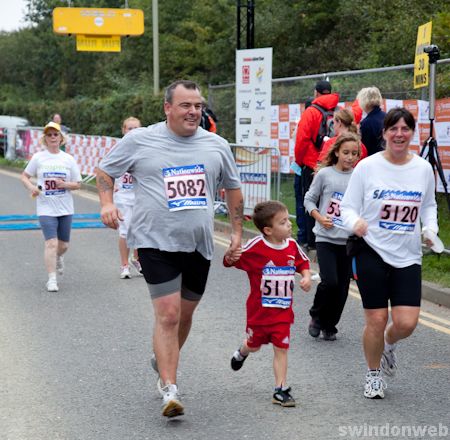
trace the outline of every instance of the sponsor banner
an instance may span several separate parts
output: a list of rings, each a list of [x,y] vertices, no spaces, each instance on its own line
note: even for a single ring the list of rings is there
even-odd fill
[[[260,49],[236,50],[236,143],[242,145],[268,148],[271,137],[271,121],[278,121],[278,117],[272,113],[271,101],[272,91],[272,48],[264,48]],[[286,116],[288,121],[289,115]]]
[[[271,112],[271,126],[270,130],[271,140],[270,145],[280,149],[280,160],[272,161],[272,171],[277,171],[280,166],[280,172],[286,174],[293,174],[290,166],[294,159],[294,155],[296,131],[298,123],[304,110],[304,104],[272,105]],[[397,100],[385,99],[382,105],[382,110],[387,111],[395,107],[404,107],[411,111],[417,121],[414,136],[410,146],[412,152],[420,154],[424,144],[430,136],[429,105],[428,101],[418,100]],[[444,172],[448,181],[450,170],[450,98],[436,100],[434,131],[434,136],[438,144],[438,150]],[[340,102],[341,107],[350,108],[354,102]],[[438,177],[437,191],[443,192],[443,188]]]
[[[99,162],[104,155],[118,142],[119,138],[104,136],[100,136],[73,134],[65,135],[67,140],[65,147],[65,151],[74,157],[80,169],[81,174],[86,175],[94,175]],[[29,160],[35,152],[43,150],[40,140],[43,134],[43,129],[19,129],[16,141],[16,150],[17,156]]]

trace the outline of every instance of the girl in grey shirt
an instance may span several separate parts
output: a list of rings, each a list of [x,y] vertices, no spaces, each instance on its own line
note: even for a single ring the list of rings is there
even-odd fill
[[[352,133],[347,133],[338,137],[335,143],[329,151],[321,167],[315,176],[310,188],[304,199],[305,210],[316,220],[314,230],[316,241],[317,257],[319,265],[321,281],[317,288],[313,305],[310,310],[311,320],[309,327],[309,334],[313,337],[318,337],[321,331],[323,339],[332,341],[336,339],[337,330],[336,326],[339,320],[346,302],[350,280],[350,260],[346,253],[346,241],[349,235],[348,231],[343,228],[340,212],[340,204],[349,181],[353,168],[361,156],[361,147],[359,137]]]

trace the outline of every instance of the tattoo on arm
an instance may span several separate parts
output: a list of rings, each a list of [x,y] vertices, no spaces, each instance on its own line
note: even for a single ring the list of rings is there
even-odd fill
[[[97,176],[97,186],[100,192],[108,192],[113,190],[113,182],[111,178],[109,176],[104,173],[98,173]]]
[[[242,225],[243,221],[244,204],[243,199],[241,199],[238,204],[235,208],[234,213],[232,213],[233,217],[233,220]]]

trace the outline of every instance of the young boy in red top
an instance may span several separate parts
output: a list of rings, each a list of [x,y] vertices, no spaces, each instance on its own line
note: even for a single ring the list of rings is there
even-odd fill
[[[310,291],[311,281],[308,259],[295,240],[291,238],[292,227],[286,206],[279,201],[269,201],[256,204],[252,219],[262,235],[250,240],[241,250],[226,253],[223,264],[227,267],[234,266],[247,272],[251,290],[246,302],[247,318],[246,330],[247,336],[242,345],[233,355],[231,362],[232,369],[236,371],[240,369],[249,353],[258,351],[263,344],[272,343],[274,351],[274,361],[275,389],[272,402],[285,407],[295,406],[295,400],[290,394],[291,388],[286,385],[287,373],[287,351],[289,347],[290,328],[294,320],[292,305],[292,298],[295,281],[295,273],[299,272],[302,276],[300,287],[306,291]]]

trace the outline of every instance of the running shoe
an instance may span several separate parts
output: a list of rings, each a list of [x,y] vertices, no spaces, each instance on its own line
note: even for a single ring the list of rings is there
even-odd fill
[[[321,328],[319,323],[318,320],[313,319],[312,318],[308,327],[308,331],[311,337],[317,338],[320,334]]]
[[[283,388],[279,387],[275,389],[275,393],[273,395],[272,403],[281,405],[283,407],[295,407],[296,403],[295,404],[295,400],[290,393],[291,389],[292,388],[288,387]]]
[[[121,279],[129,279],[131,278],[130,269],[129,271],[129,266],[121,266],[120,280]]]
[[[57,256],[57,259],[56,268],[59,275],[63,275],[64,271],[64,256],[60,255],[62,256]]]
[[[336,336],[336,332],[333,332],[322,330],[322,336],[323,340],[330,341],[334,341],[337,339]]]
[[[167,384],[162,388],[163,394],[163,404],[162,415],[169,418],[174,417],[180,416],[184,414],[184,408],[179,398],[177,385],[173,384]]]
[[[364,389],[364,397],[372,399],[384,399],[384,391],[387,387],[385,382],[381,374],[380,369],[375,371],[368,371],[366,375],[366,381]]]
[[[239,349],[233,354],[233,355],[231,359],[231,367],[234,371],[238,371],[243,365],[248,355],[244,356],[241,353]]]
[[[398,367],[397,365],[397,361],[396,356],[394,350],[386,350],[386,348],[383,352],[381,360],[381,369],[383,373],[387,376],[391,377],[395,376]]]
[[[46,285],[47,291],[50,292],[58,292],[59,288],[57,284],[57,282],[55,278],[51,278],[47,281]]]
[[[134,268],[139,276],[143,276],[141,264],[140,264],[139,260],[132,258],[131,257],[130,262],[131,264]]]

